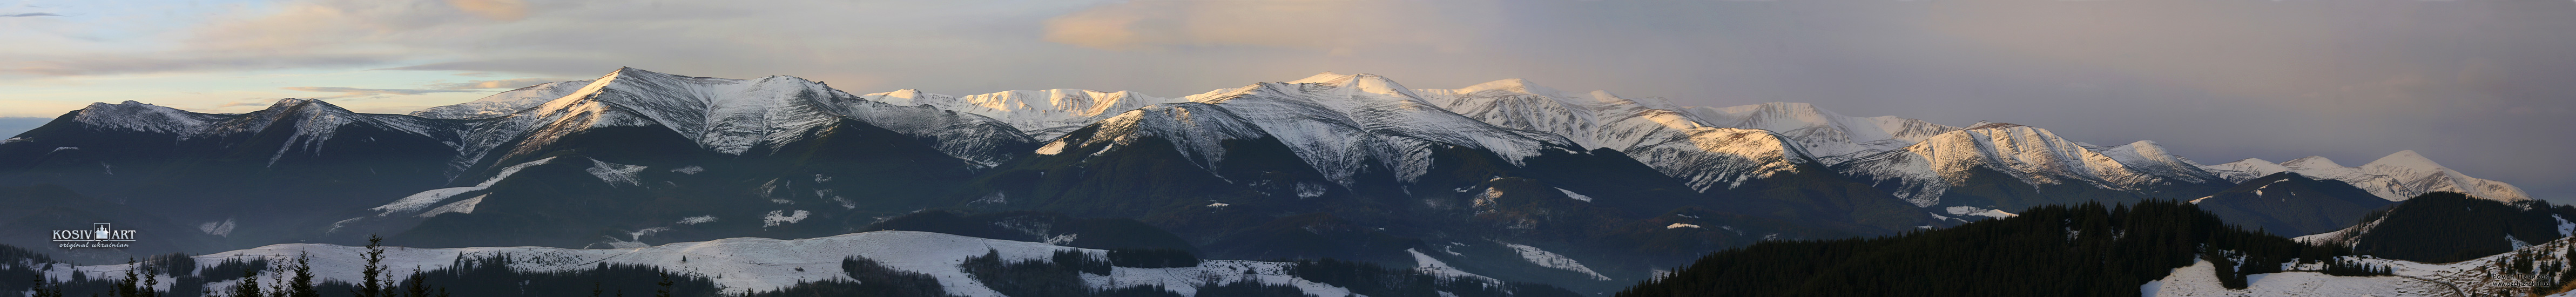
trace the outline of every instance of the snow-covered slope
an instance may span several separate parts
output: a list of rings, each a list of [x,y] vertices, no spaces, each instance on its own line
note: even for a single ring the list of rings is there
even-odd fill
[[[426,249],[393,247],[387,250],[384,265],[400,271],[441,269],[455,264],[458,258],[506,255],[516,259],[511,268],[527,272],[589,270],[604,264],[651,265],[713,280],[721,290],[731,293],[778,289],[806,282],[849,279],[840,269],[842,258],[862,257],[880,262],[889,268],[934,276],[949,294],[963,296],[1002,296],[959,269],[961,260],[994,251],[1008,261],[1046,261],[1055,251],[1078,250],[1100,257],[1105,251],[1056,246],[1042,243],[987,239],[937,233],[905,231],[878,231],[819,238],[789,240],[738,238],[621,249],[571,249],[536,247],[486,247]],[[1115,267],[1109,275],[1085,275],[1085,282],[1096,289],[1156,285],[1186,295],[1194,294],[1194,286],[1252,281],[1266,284],[1294,286],[1313,296],[1347,296],[1350,290],[1287,275],[1288,263],[1212,259],[1194,267],[1168,268]],[[309,254],[317,281],[359,281],[365,248],[323,244],[279,244],[250,249],[194,256],[201,270],[226,260],[264,258],[274,262]],[[61,266],[43,273],[54,281],[67,281],[75,270],[97,277],[118,277],[129,266],[121,265]],[[262,275],[262,283],[273,283],[292,276],[283,272]],[[207,283],[208,291],[218,291],[238,282],[229,280]],[[1464,281],[1490,279],[1461,272],[1451,272]],[[397,282],[409,274],[394,273]]]
[[[667,128],[713,152],[740,155],[755,147],[788,143],[811,136],[810,132],[845,119],[864,122],[915,137],[934,140],[941,151],[962,159],[990,164],[1005,160],[1008,155],[995,153],[999,148],[1027,143],[1026,135],[988,118],[923,107],[910,107],[865,100],[817,82],[789,76],[773,76],[747,80],[670,75],[623,67],[576,90],[540,104],[487,120],[470,132],[464,165],[485,158],[528,154],[561,137],[582,130],[606,127],[657,126]],[[485,105],[521,104],[556,88],[515,90],[527,93],[461,105],[433,108],[420,113],[428,114],[448,110],[477,110]],[[509,151],[489,151],[515,141],[523,141]]]
[[[2248,159],[2225,164],[2202,166],[2207,170],[2217,173],[2235,182],[2279,172],[2288,171],[2316,178],[2344,181],[2391,201],[2402,201],[2424,193],[2443,191],[2466,193],[2475,197],[2504,201],[2530,200],[2528,194],[2517,187],[2497,181],[2474,178],[2434,162],[2411,150],[2394,153],[2359,167],[2347,167],[2321,156],[2310,156],[2272,165],[2261,159]]]
[[[1451,146],[1490,152],[1515,165],[1546,150],[1581,152],[1581,147],[1569,139],[1549,133],[1500,127],[1454,113],[1424,100],[1422,96],[1386,78],[1368,74],[1349,75],[1328,73],[1282,83],[1265,82],[1237,88],[1222,89],[1187,97],[1191,101],[1226,110],[1281,141],[1302,160],[1328,178],[1347,185],[1369,168],[1391,171],[1398,179],[1411,180],[1428,171],[1434,150]]]
[[[2050,184],[2077,184],[2112,189],[2134,189],[2166,182],[2186,181],[2198,177],[2215,177],[2204,172],[2187,172],[2183,175],[2165,176],[2139,170],[2115,158],[2062,138],[2045,129],[2014,124],[1983,122],[1965,129],[1943,133],[1902,149],[1868,155],[1839,164],[1836,168],[1846,174],[1861,177],[1883,185],[1896,183],[1894,194],[1918,206],[1927,207],[1940,204],[1943,193],[1952,187],[1966,183],[1972,170],[1982,169],[1992,170],[2033,185]],[[2164,154],[2150,143],[2128,145],[2121,153],[2153,169],[2196,169],[2186,160]]]
[[[2203,169],[2202,165],[2183,157],[2172,155],[2155,142],[2142,140],[2128,144],[2101,149],[2098,152],[2131,170],[2152,175],[2167,177],[2177,180],[2197,183],[2206,182],[2215,183],[2228,181],[2218,175]]]
[[[2143,296],[2155,297],[2174,296],[2242,296],[2246,297],[2333,296],[2529,296],[2531,284],[2558,285],[2557,273],[2546,271],[2547,267],[2566,267],[2570,262],[2563,257],[2571,248],[2570,239],[2561,240],[2520,248],[2515,251],[2471,260],[2449,263],[2426,263],[2361,256],[2338,257],[2342,260],[2384,267],[2391,269],[2393,276],[2335,276],[2318,273],[2321,264],[2285,264],[2286,272],[2248,275],[2248,288],[2234,290],[2223,288],[2214,273],[2215,266],[2205,260],[2172,271],[2166,278],[2150,282],[2140,288]],[[2535,269],[2529,272],[2515,271],[2516,261],[2529,261]]]
[[[2228,163],[2202,166],[2203,169],[2231,182],[2242,182],[2281,172],[2289,171],[2291,169],[2272,162],[2256,158],[2250,158]]]
[[[1043,155],[1057,155],[1068,149],[1104,145],[1100,153],[1150,138],[1158,138],[1172,143],[1184,157],[1204,169],[1215,170],[1226,151],[1222,143],[1227,140],[1268,138],[1272,137],[1244,118],[1226,109],[1202,103],[1174,103],[1153,105],[1124,112],[1097,123],[1098,131],[1092,134],[1098,136],[1081,139],[1058,138],[1041,146],[1035,153]]]
[[[1799,165],[1818,164],[1802,148],[1776,133],[1757,129],[1722,128],[1708,123],[1660,99],[1628,99],[1604,91],[1576,94],[1559,91],[1518,79],[1505,79],[1458,89],[1417,89],[1413,91],[1441,107],[1490,124],[1517,129],[1542,131],[1561,135],[1586,148],[1607,148],[1621,151],[1667,175],[1685,180],[1696,190],[1733,187],[1745,181],[1797,170]]]
[[[525,109],[537,106],[580,90],[590,84],[594,80],[579,80],[575,81],[550,82],[494,94],[474,101],[453,105],[434,107],[409,114],[416,116],[429,118],[450,119],[472,119],[496,117],[513,113]]]
[[[1726,107],[1690,107],[1689,112],[1719,127],[1771,130],[1794,139],[1807,151],[1828,164],[1838,163],[1874,153],[1906,147],[1943,133],[1962,129],[1957,127],[1934,124],[1925,121],[1891,116],[1867,117],[1844,116],[1803,103],[1772,102],[1762,104]]]
[[[130,101],[119,104],[95,103],[77,112],[73,120],[93,128],[115,131],[174,134],[174,142],[197,141],[219,141],[223,138],[246,138],[258,133],[285,132],[284,145],[278,147],[267,159],[271,165],[290,154],[316,154],[344,129],[360,127],[451,142],[458,137],[458,123],[407,116],[357,113],[320,100],[284,98],[261,110],[242,114],[204,114]]]
[[[1018,90],[960,97],[925,93],[918,90],[905,89],[896,91],[868,94],[863,98],[899,105],[928,105],[942,109],[970,113],[997,119],[1021,130],[1038,140],[1048,140],[1123,112],[1154,104],[1184,102],[1176,98],[1159,98],[1126,91],[1110,92],[1076,89]]]

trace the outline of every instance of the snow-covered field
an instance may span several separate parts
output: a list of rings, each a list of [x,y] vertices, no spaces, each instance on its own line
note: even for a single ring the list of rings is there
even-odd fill
[[[1097,255],[1106,251],[1057,246],[1042,243],[987,239],[928,232],[878,231],[819,238],[791,240],[736,238],[635,248],[601,249],[569,249],[542,247],[487,247],[430,249],[389,247],[385,263],[398,281],[412,270],[430,270],[450,266],[460,257],[506,254],[518,260],[512,267],[522,271],[575,271],[593,269],[602,263],[651,265],[710,279],[728,293],[781,289],[803,282],[850,279],[839,268],[844,258],[854,256],[872,259],[894,269],[933,275],[950,294],[961,296],[1001,296],[957,267],[965,259],[996,251],[1007,261],[1044,260],[1058,250],[1079,250]],[[1211,259],[1191,268],[1116,268],[1108,275],[1084,275],[1085,282],[1095,287],[1106,288],[1158,285],[1184,295],[1195,295],[1195,286],[1252,281],[1266,284],[1294,286],[1313,296],[1351,296],[1347,289],[1289,276],[1290,263]],[[275,262],[309,254],[316,279],[354,282],[360,278],[365,248],[324,244],[281,244],[194,257],[202,270],[227,259],[265,258]],[[75,270],[95,278],[118,278],[130,265],[60,266],[45,273],[53,281],[69,280]],[[1491,279],[1453,270],[1442,271],[1446,276],[1485,280]],[[263,284],[288,277],[289,273],[274,272],[261,275]],[[206,284],[208,291],[219,291],[237,282],[228,280]],[[164,276],[161,289],[167,290],[173,280]]]

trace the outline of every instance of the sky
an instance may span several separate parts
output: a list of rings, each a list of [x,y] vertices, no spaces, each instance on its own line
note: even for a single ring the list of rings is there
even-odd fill
[[[215,114],[254,111],[280,98],[320,98],[361,112],[400,113],[463,101],[538,82],[593,78],[623,66],[684,75],[741,78],[794,74],[859,94],[909,88],[959,96],[1019,89],[1084,88],[1176,97],[1259,82],[1291,80],[1322,72],[1381,74],[1414,88],[1454,88],[1517,77],[1561,90],[1600,90],[1703,107],[1802,101],[1851,116],[1895,115],[1953,125],[1996,120],[2046,128],[2071,139],[2105,145],[2150,139],[2206,165],[2256,157],[2277,162],[2314,155],[2355,167],[2400,150],[2412,150],[2473,176],[2510,183],[2558,203],[2576,203],[2576,159],[2565,150],[2576,142],[2576,33],[2576,0],[1741,0],[1628,1],[1624,0],[699,1],[401,0],[76,1],[0,1],[0,104],[0,117],[54,117],[94,102],[137,101]]]

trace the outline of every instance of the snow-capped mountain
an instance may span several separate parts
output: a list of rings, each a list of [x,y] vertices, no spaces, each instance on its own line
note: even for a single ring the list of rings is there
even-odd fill
[[[1603,148],[1619,150],[1668,175],[1686,180],[1694,189],[1704,191],[1714,188],[1733,188],[1748,180],[1764,178],[1820,163],[1807,156],[1802,147],[1779,135],[1766,130],[1723,128],[1711,125],[1661,99],[1628,99],[1602,90],[1578,95],[1533,84],[1525,80],[1507,78],[1459,89],[1418,89],[1412,90],[1444,108],[1497,126],[1554,133],[1565,137],[1586,148]]]
[[[918,90],[905,89],[891,92],[866,94],[862,98],[904,106],[928,105],[942,109],[975,114],[993,118],[1012,125],[1037,140],[1049,140],[1079,128],[1127,111],[1154,104],[1184,102],[1180,99],[1154,97],[1127,91],[1110,92],[1076,89],[1017,90],[959,97],[947,95],[924,93]]]
[[[200,230],[165,230],[172,233],[220,234],[224,241],[267,243],[301,236],[295,224],[328,216],[327,211],[377,203],[348,197],[397,197],[412,189],[435,187],[447,178],[446,162],[454,158],[462,122],[395,115],[359,114],[321,101],[289,98],[261,110],[239,114],[203,114],[140,103],[96,104],[71,112],[53,122],[0,143],[0,187],[50,184],[71,190],[81,196],[117,202],[178,225],[210,224],[229,227]],[[240,214],[270,209],[308,207],[315,210],[246,216]],[[193,249],[222,247],[218,245],[187,247]]]
[[[1223,89],[1186,97],[1190,101],[1225,108],[1278,139],[1319,172],[1336,181],[1348,184],[1370,167],[1391,170],[1398,179],[1411,180],[1429,169],[1433,149],[1452,146],[1491,152],[1515,165],[1544,151],[1579,152],[1582,148],[1566,137],[1542,132],[1499,127],[1443,109],[1403,86],[1381,76],[1366,74],[1347,75],[1328,72],[1298,80],[1277,83],[1265,82],[1237,88]]]
[[[2233,162],[2220,164],[2202,166],[2203,169],[2217,175],[2226,180],[2239,183],[2269,175],[2274,173],[2291,171],[2290,169],[2277,163],[2257,158],[2248,158]]]
[[[1726,107],[1690,107],[1687,111],[1719,127],[1771,130],[1794,139],[1809,153],[1828,164],[1835,164],[1874,153],[1903,148],[1923,141],[1940,134],[1962,128],[1936,124],[1920,120],[1890,116],[1868,117],[1853,117],[1840,115],[1805,103],[1771,103]]]
[[[529,108],[535,107],[581,90],[595,80],[578,80],[576,81],[549,82],[498,93],[470,102],[453,105],[434,107],[410,113],[410,115],[428,118],[449,119],[478,119],[505,115]]]
[[[2242,181],[2244,176],[2258,176],[2281,172],[2294,172],[2315,178],[2345,181],[2390,201],[2402,201],[2421,194],[2439,191],[2460,192],[2481,198],[2505,201],[2516,201],[2533,199],[2516,186],[2496,181],[2474,178],[2436,163],[2411,150],[2400,151],[2358,167],[2346,167],[2320,156],[2310,156],[2276,164],[2258,159],[2247,159],[2224,164],[2204,166],[2206,170],[2220,174],[2232,181]]]
[[[1008,157],[994,152],[1027,143],[1027,137],[992,119],[929,108],[912,108],[865,100],[817,82],[789,76],[773,76],[749,80],[680,76],[623,67],[563,96],[488,121],[469,133],[465,155],[473,157],[472,162],[488,158],[510,159],[536,152],[559,137],[579,130],[607,127],[657,126],[676,132],[706,150],[739,156],[756,147],[769,148],[806,139],[814,131],[846,119],[857,120],[918,138],[932,139],[943,152],[959,158],[991,165]],[[459,106],[434,108],[421,114],[436,116],[456,115],[444,110],[478,110],[485,105],[519,105],[561,88],[532,87],[514,91],[527,94],[506,94]]]
[[[2215,176],[2198,170],[2188,160],[2166,154],[2151,142],[2136,143],[2108,150],[2121,155],[2117,157],[2096,151],[2077,142],[2064,139],[2045,129],[2014,124],[1982,122],[1965,129],[1943,133],[1905,148],[1862,156],[1836,165],[1838,171],[1872,181],[1919,207],[1944,205],[1944,198],[1953,187],[1982,186],[1975,180],[1981,172],[1999,173],[2032,189],[2050,185],[2065,185],[2121,191],[2143,191],[2179,183],[2188,185],[2215,182]],[[2033,206],[2019,201],[1978,201],[1964,206],[2006,209]],[[1973,203],[2001,203],[1997,205],[1978,205]]]

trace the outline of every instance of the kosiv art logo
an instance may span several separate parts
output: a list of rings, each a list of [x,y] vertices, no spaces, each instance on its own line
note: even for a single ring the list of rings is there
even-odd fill
[[[93,223],[93,228],[89,230],[53,230],[52,239],[58,247],[67,248],[115,248],[128,247],[134,242],[136,230],[113,230],[110,223]]]

